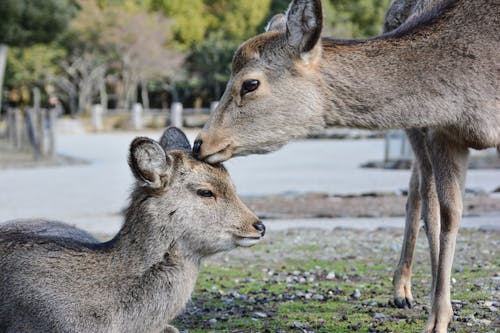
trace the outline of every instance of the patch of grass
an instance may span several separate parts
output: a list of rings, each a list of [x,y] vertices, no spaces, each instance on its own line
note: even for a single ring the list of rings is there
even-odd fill
[[[415,260],[412,291],[415,298],[415,307],[411,309],[399,309],[392,306],[392,273],[399,253],[388,250],[385,239],[394,235],[384,230],[369,234],[370,246],[356,246],[356,241],[366,245],[366,236],[352,231],[345,231],[339,237],[351,237],[351,242],[336,244],[335,250],[321,243],[330,244],[333,236],[303,231],[304,245],[289,241],[296,233],[269,233],[274,242],[268,242],[251,249],[238,250],[210,260],[203,267],[191,302],[184,313],[173,324],[182,331],[197,332],[353,332],[420,332],[425,325],[430,307],[429,291],[431,280],[429,262],[425,239],[419,238]],[[467,237],[467,251],[457,251],[461,269],[452,273],[457,282],[452,286],[452,299],[461,301],[453,304],[455,315],[450,328],[451,332],[490,332],[500,324],[499,316],[484,305],[486,300],[498,300],[499,281],[492,278],[499,272],[498,260],[490,257],[491,253],[481,250],[482,235],[470,233]],[[326,278],[329,272],[335,272],[335,278]],[[306,243],[310,239],[315,241],[313,245]]]

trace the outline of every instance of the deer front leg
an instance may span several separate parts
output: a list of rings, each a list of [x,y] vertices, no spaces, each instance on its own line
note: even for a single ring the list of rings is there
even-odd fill
[[[465,175],[468,152],[466,148],[460,148],[454,147],[448,144],[448,140],[442,135],[435,133],[429,142],[432,142],[429,148],[433,165],[437,195],[439,200],[441,220],[437,274],[431,313],[425,331],[427,333],[446,333],[453,314],[450,298],[450,286],[451,272],[455,247],[456,239],[461,219],[462,211],[462,193]]]
[[[408,197],[406,207],[406,215],[405,230],[402,249],[400,259],[397,267],[394,273],[393,279],[394,295],[394,302],[397,307],[402,308],[413,308],[413,297],[411,291],[411,285],[412,263],[416,242],[418,235],[421,216],[421,198],[419,192],[419,180],[418,163],[415,161],[413,165],[411,178],[410,180]]]
[[[173,326],[169,325],[167,325],[167,327],[161,332],[164,333],[179,333],[178,329]]]

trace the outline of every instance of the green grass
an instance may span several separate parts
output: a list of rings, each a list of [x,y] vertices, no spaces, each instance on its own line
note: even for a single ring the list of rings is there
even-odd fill
[[[374,254],[369,252],[364,255],[350,255],[348,251],[357,252],[348,245],[335,251],[346,251],[342,260],[326,260],[321,254],[324,248],[320,245],[305,245],[289,244],[288,235],[279,234],[277,241],[217,258],[203,266],[192,300],[186,311],[173,324],[182,331],[195,332],[392,332],[421,332],[427,320],[430,299],[428,295],[431,281],[428,257],[425,247],[417,248],[412,289],[416,306],[412,309],[399,309],[392,306],[392,273],[399,253],[381,250]],[[450,327],[450,332],[495,332],[500,322],[498,314],[490,311],[483,302],[498,300],[499,281],[492,278],[500,272],[497,259],[487,254],[481,255],[481,237],[477,238],[477,250],[472,261],[465,267],[467,256],[457,257],[464,269],[451,275],[458,281],[452,287],[452,299],[460,300],[465,305],[454,305],[455,318]],[[326,275],[333,271],[336,276],[334,280],[325,280]],[[356,288],[360,293],[359,299],[352,297]],[[255,313],[266,313],[265,318],[260,317]],[[322,295],[323,299],[315,299],[315,295]]]

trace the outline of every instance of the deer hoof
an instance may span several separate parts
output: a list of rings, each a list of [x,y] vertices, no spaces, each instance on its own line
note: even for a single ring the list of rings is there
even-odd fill
[[[398,297],[394,298],[394,303],[396,307],[401,308],[413,308],[413,300],[408,298],[407,298]]]

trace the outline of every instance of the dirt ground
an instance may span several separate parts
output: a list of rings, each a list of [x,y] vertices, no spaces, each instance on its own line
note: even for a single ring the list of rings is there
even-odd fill
[[[369,194],[362,196],[330,196],[326,194],[314,193],[309,194],[295,195],[266,196],[249,198],[244,198],[245,203],[262,218],[324,218],[347,217],[401,217],[405,215],[405,206],[407,197],[403,195],[391,194]],[[495,196],[484,194],[466,194],[464,198],[464,215],[475,215],[485,213],[500,213],[500,196]]]

